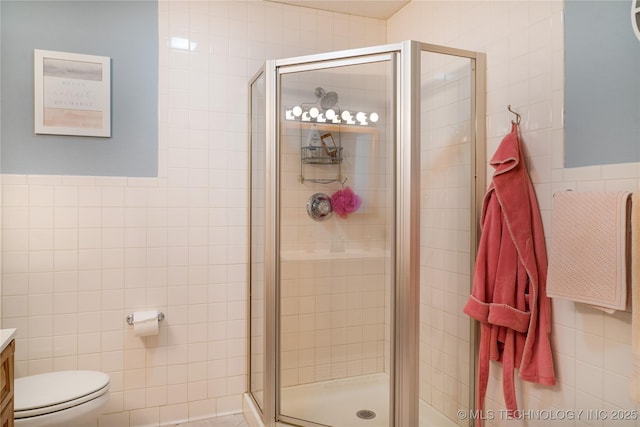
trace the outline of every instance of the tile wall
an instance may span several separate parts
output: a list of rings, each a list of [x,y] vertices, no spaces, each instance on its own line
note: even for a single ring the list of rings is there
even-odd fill
[[[342,259],[330,259],[315,261],[292,261],[283,263],[283,281],[282,286],[283,298],[281,379],[284,387],[288,386],[376,373],[385,372],[385,285],[387,260],[383,258],[362,258],[357,255],[347,256]]]
[[[160,105],[159,178],[151,178],[2,175],[2,326],[17,328],[16,376],[64,369],[97,369],[110,373],[112,401],[98,423],[102,427],[162,425],[242,410],[241,397],[246,388],[246,313],[248,146],[248,82],[265,60],[384,43],[386,26],[383,21],[258,1],[163,1],[159,2],[160,41]],[[134,310],[157,308],[167,314],[157,337],[136,338],[124,318]],[[189,39],[190,51],[171,47],[172,38]]]
[[[522,114],[521,133],[531,176],[535,186],[546,230],[551,230],[550,213],[553,192],[569,189],[584,191],[639,190],[640,167],[636,163],[568,169],[563,168],[563,130],[562,119],[563,97],[563,1],[422,1],[414,0],[388,21],[388,43],[411,38],[432,43],[486,52],[488,81],[487,100],[488,157],[492,155],[501,139],[509,130],[511,117],[505,108],[509,104]],[[543,409],[571,411],[636,409],[628,394],[629,377],[631,369],[630,316],[627,312],[609,315],[556,298],[553,302],[552,325],[553,344],[558,383],[555,387],[543,387],[518,381],[517,390],[520,407],[526,410]],[[543,420],[540,416],[517,420],[505,420],[498,411],[504,407],[500,368],[493,363],[486,408],[494,411],[495,419],[487,421],[487,425],[532,426],[589,426],[638,425],[636,421],[588,420],[586,415],[563,420]],[[462,419],[459,425],[468,425]]]

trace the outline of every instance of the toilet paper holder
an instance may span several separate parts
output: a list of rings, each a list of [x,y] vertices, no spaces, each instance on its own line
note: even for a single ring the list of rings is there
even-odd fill
[[[134,324],[134,318],[133,314],[129,314],[128,316],[127,314],[126,320],[127,324],[132,325]],[[160,321],[164,320],[165,316],[163,312],[158,312],[157,315],[158,321]]]

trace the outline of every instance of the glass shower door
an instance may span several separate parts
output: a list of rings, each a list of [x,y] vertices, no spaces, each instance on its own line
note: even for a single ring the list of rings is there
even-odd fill
[[[461,310],[470,290],[470,272],[475,253],[480,202],[485,190],[484,117],[485,57],[479,53],[409,41],[398,44],[269,61],[251,83],[250,334],[249,404],[265,425],[325,426],[425,427],[456,425],[458,410],[473,410],[474,334]]]
[[[279,419],[297,425],[351,426],[367,420],[366,425],[376,427],[391,426],[390,401],[392,307],[394,284],[394,146],[394,70],[392,53],[358,58],[351,63],[347,60],[279,70],[279,130],[278,153],[279,171],[279,289],[278,342],[279,375],[277,379]]]
[[[249,377],[250,381],[249,390],[260,410],[264,410],[265,356],[265,262],[265,210],[266,154],[265,133],[266,129],[265,116],[265,75],[261,73],[251,82],[251,197],[250,227],[251,255],[251,261],[249,275],[250,281],[250,329],[249,346],[250,356]]]
[[[421,51],[420,93],[421,105],[420,128],[421,177],[420,238],[420,267],[419,418],[421,427],[455,427],[461,420],[458,411],[473,408],[470,396],[474,360],[471,353],[471,321],[461,310],[470,293],[471,269],[475,253],[474,186],[473,174],[475,157],[474,108],[475,61],[469,58],[439,53]]]

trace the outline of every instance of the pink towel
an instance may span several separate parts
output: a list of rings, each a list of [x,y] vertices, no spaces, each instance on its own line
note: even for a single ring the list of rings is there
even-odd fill
[[[550,298],[557,297],[588,304],[606,311],[625,310],[627,303],[627,275],[628,258],[627,254],[628,238],[629,192],[586,192],[562,191],[554,194],[552,215],[551,254],[549,268],[547,292]]]
[[[632,368],[630,386],[630,395],[636,404],[640,405],[640,194],[632,194],[632,209],[631,226],[632,230],[631,249],[631,274],[632,314],[631,318],[632,324]]]

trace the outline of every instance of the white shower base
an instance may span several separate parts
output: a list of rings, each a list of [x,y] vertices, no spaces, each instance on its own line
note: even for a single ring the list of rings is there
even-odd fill
[[[390,425],[389,419],[388,378],[387,374],[375,374],[363,376],[288,387],[282,391],[282,414],[335,427],[386,427]],[[456,423],[443,416],[424,401],[420,400],[419,407],[419,413],[420,427],[457,427]],[[366,420],[357,417],[356,413],[363,409],[372,411],[376,413],[375,418]]]

